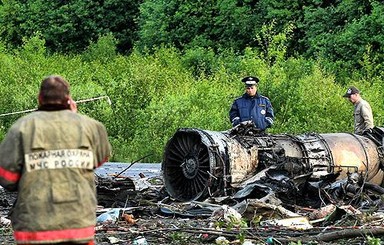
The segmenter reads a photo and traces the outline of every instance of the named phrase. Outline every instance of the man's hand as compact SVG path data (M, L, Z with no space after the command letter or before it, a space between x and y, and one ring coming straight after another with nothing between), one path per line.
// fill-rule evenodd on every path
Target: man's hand
M371 128L364 130L362 134L364 135L368 134L372 134L373 132L372 128Z
M71 97L68 101L69 106L71 111L77 113L77 105L75 101L74 101Z
M233 118L231 124L232 122L232 127L234 127L240 124L240 117L237 117Z

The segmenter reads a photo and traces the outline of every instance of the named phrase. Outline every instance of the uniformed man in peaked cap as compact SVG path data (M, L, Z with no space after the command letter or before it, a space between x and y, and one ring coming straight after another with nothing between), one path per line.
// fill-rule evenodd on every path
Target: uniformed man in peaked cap
M245 86L245 93L234 101L229 112L229 115L232 126L234 127L243 122L248 121L252 121L255 125L261 132L265 132L267 128L272 127L274 120L274 114L272 105L270 101L267 97L261 95L258 91L258 87L259 79L253 76L247 76L241 80Z

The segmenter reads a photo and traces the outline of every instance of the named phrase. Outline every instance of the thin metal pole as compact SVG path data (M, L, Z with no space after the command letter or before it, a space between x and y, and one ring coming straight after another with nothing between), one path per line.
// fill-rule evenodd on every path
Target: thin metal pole
M109 96L99 96L101 97L96 97L87 99L83 99L76 101L75 100L76 104L83 103L87 102L92 101L98 100L106 98L108 103L111 105L112 104L110 99Z
M97 100L106 99L107 99L107 101L110 105L112 104L110 99L109 96L101 96L99 97L90 98L86 99L83 99L76 101L75 100L76 104L84 103ZM0 117L11 115L13 115L25 113L36 111L38 109L29 109L27 110L19 111L7 113L0 114Z
M19 114L24 113L35 111L38 109L28 109L30 110L26 110L14 112L7 113L1 114L0 113L0 117L11 115Z

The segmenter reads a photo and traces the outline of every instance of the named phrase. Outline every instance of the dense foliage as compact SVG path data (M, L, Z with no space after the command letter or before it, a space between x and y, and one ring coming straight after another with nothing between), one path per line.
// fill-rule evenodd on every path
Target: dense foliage
M10 49L0 42L0 81L1 91L0 102L2 106L0 114L36 108L38 86L43 77L50 74L61 74L71 82L73 97L77 100L108 95L112 102L110 106L105 99L79 104L79 111L101 121L106 125L114 150L113 161L131 161L148 154L153 154L147 161L159 162L166 142L179 127L194 127L218 131L230 129L228 111L233 100L245 91L240 80L244 75L255 75L261 78L260 92L271 99L276 115L275 125L269 133L284 133L297 134L307 132L353 132L352 105L341 96L349 85L357 85L363 92L363 97L372 103L376 125L383 125L384 106L382 96L384 89L380 77L372 76L368 78L365 73L361 73L356 70L347 76L345 85L338 84L334 76L323 70L321 62L302 58L283 59L287 49L284 43L287 39L284 33L268 36L272 44L266 50L276 58L271 64L270 56L266 56L256 49L247 48L242 55L229 51L216 54L210 48L189 49L182 52L175 48L156 48L150 53L142 53L134 49L130 55L119 55L116 51L116 41L111 35L107 35L94 42L83 53L76 55L48 54L45 41L40 35L25 40L19 49ZM0 116L0 138L2 138L11 124L24 114ZM363 67L371 64L362 62Z
M0 4L0 36L2 40L11 45L16 46L21 45L23 36L28 38L37 33L41 33L42 37L46 40L46 46L48 50L58 52L77 52L82 51L93 41L97 41L98 37L110 33L118 40L118 50L125 51L132 49L136 34L137 27L135 23L135 19L138 15L138 7L142 1L122 0L69 0L55 1L33 0L2 0Z
M384 35L384 4L378 0L329 0L325 1L313 0L302 1L298 0L243 0L215 0L209 1L199 0L191 1L169 0L77 0L49 1L35 0L1 0L0 5L0 39L15 47L21 44L24 37L29 38L38 31L46 41L47 50L51 52L72 53L82 52L91 42L95 42L99 37L109 33L115 38L118 51L127 54L134 49L147 50L155 49L161 46L171 46L179 49L210 48L217 54L227 49L242 54L247 46L264 52L270 44L265 35L264 26L272 26L271 31L277 33L288 31L290 34L286 57L303 57L311 59L316 58L323 61L322 66L330 72L335 74L340 82L345 83L344 78L350 73L350 69L364 69L367 75L382 75ZM370 65L366 67L368 60Z
M113 103L109 105L106 99L80 104L80 112L99 119L106 125L114 148L114 161L130 161L151 153L150 161L160 161L165 143L179 127L196 127L218 131L229 129L228 111L233 99L242 94L243 88L240 79L246 75L255 75L261 78L260 91L271 98L276 114L276 122L270 133L335 132L352 131L352 106L341 97L348 85L357 85L363 92L363 97L372 103L376 125L382 125L384 119L382 95L384 91L382 83L384 58L384 4L377 0L331 0L327 1L273 0L214 0L210 1L152 0L71 0L53 1L31 0L0 0L0 77L2 113L15 112L36 107L36 95L39 83L44 76L55 73L62 75L70 81L74 98L82 99L108 95ZM9 127L21 114L5 115L0 118L0 139Z

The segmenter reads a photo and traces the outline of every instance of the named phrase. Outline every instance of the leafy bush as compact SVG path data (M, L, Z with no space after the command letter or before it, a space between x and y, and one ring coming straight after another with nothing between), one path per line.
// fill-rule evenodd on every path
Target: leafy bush
M54 1L32 0L27 1L10 0L4 1L0 4L0 35L7 43L16 47L22 44L22 38L29 38L36 32L40 32L46 41L48 51L64 53L67 52L73 53L83 51L91 42L95 42L99 37L109 33L113 33L117 40L118 48L121 52L125 52L131 49L136 38L136 28L135 19L138 14L138 8L141 1L123 0L91 1L74 0L72 1Z
M356 70L351 71L348 77L344 77L345 84L340 84L334 74L324 71L322 62L303 58L277 59L272 63L256 49L247 48L241 56L231 50L225 50L217 55L207 49L192 49L184 53L174 48L157 48L148 53L143 53L135 50L128 56L117 55L112 36L103 37L97 42L92 44L83 54L75 55L47 54L44 39L38 35L25 39L22 47L12 50L0 45L0 77L2 113L17 112L37 107L37 93L41 79L49 74L60 74L67 78L71 84L72 97L76 100L108 96L112 104L105 99L79 104L79 112L86 114L99 120L106 125L114 150L114 157L110 160L124 162L138 159L150 153L154 154L145 161L161 162L164 146L178 128L191 127L223 132L231 127L228 116L229 109L234 99L244 93L244 87L240 80L243 76L254 75L260 78L259 88L261 93L271 99L276 115L275 125L268 132L298 134L308 132L353 132L352 105L342 97L348 85L354 85L361 89L363 97L370 102L373 109L376 125L384 125L384 103L381 97L384 91L380 76ZM0 137L4 137L6 131L14 121L25 113L0 117ZM276 48L278 58L286 51ZM365 66L372 65L367 60Z
M112 33L107 34L98 38L97 42L91 42L87 49L83 54L82 57L84 60L89 62L94 61L99 61L104 64L116 57L117 53L116 46L118 41L114 38Z

